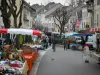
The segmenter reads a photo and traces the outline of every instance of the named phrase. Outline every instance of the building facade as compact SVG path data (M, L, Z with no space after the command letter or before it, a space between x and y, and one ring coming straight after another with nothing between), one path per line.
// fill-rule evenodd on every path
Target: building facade
M43 31L46 32L58 32L59 31L57 26L56 26L54 22L53 15L52 13L56 11L56 9L57 9L62 6L62 5L58 3L51 2L46 5L45 6L41 5L42 6L36 9L36 13L37 15L35 21L36 19L37 25L39 24L43 26Z
M23 23L22 28L28 28L29 29L33 27L34 23L33 24L35 16L35 11L36 13L35 9L34 9L29 5L31 4L28 4L25 0L23 7Z
M4 28L3 19L2 21L1 12L0 10L0 28ZM1 0L0 1L0 7L1 5Z
M100 27L100 0L94 0L94 28Z

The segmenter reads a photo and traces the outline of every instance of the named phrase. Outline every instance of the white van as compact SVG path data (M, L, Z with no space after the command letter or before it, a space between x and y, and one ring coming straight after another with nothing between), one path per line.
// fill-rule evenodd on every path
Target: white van
M97 47L96 42L97 42L96 38L96 34L93 34L93 36L89 36L88 38L88 42L87 40L86 44L92 45L95 50Z

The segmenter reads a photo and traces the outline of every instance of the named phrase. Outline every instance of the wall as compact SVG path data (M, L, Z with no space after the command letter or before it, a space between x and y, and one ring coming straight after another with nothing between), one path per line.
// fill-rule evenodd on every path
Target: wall
M32 14L31 16L31 11L26 8L23 8L23 25L22 28L28 28L28 29L32 28L33 18ZM24 19L26 17L27 20Z
M91 13L87 11L87 7L83 7L82 10L82 25L81 23L82 27L81 25L81 30L84 29L82 30L86 29L86 25L89 25L91 28L91 21L92 17Z
M100 27L100 3L98 6L97 4L97 0L94 0L94 27Z
M1 10L0 12L0 28L4 27L3 21L1 15ZM1 0L0 1L0 7L1 5Z

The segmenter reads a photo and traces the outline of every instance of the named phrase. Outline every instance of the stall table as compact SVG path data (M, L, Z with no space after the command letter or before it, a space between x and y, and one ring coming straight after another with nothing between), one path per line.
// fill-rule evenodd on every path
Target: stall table
M38 53L36 49L32 54L23 54L23 56L27 62L29 70L28 68L28 72L31 72L33 64L36 60L38 57Z

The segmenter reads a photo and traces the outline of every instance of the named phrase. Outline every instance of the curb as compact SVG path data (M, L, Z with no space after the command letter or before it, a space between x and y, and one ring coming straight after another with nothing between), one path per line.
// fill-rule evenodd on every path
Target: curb
M52 48L50 46L49 48L43 51L43 50L39 52L39 56L37 60L36 61L33 66L32 71L30 74L31 75L36 75L39 65L43 57L48 50Z

